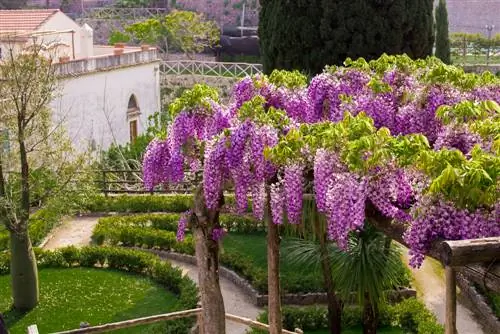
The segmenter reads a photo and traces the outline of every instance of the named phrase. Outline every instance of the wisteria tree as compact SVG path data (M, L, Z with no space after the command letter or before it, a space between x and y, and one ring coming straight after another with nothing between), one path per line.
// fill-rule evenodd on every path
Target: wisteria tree
M254 216L267 221L268 241L269 305L271 333L279 333L281 329L279 297L279 253L278 226L284 223L301 224L304 195L313 196L317 210L327 221L324 235L341 249L349 250L348 236L362 232L367 222L409 247L412 265L418 267L434 242L444 239L463 239L500 235L500 224L496 218L500 209L497 190L500 167L500 81L490 74L478 76L444 64L435 58L413 61L405 56L383 56L374 62L346 60L345 67L330 67L309 82L298 73L275 72L271 75L244 79L236 85L231 103L226 106L221 105L214 90L205 86L197 86L174 102L169 108L174 120L167 130L168 138L151 142L144 160L145 183L148 187L182 180L186 169L200 176L200 186L195 195L194 208L180 220L178 236L181 240L187 226L196 238L196 254L199 268L205 332L224 333L224 308L218 281L218 242L224 233L218 221L218 214L225 206L223 192L230 189L235 195L235 210L245 213L250 196ZM331 332L340 333L340 319Z

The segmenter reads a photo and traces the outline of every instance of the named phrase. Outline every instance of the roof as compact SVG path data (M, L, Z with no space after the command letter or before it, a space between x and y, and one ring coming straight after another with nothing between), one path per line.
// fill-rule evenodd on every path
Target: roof
M57 9L41 9L37 10L0 10L0 32L31 32L35 31L44 23L60 10Z

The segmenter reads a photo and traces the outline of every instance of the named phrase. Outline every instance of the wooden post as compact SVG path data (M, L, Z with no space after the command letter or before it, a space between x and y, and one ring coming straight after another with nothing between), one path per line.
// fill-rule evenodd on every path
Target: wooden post
M446 309L445 330L445 334L457 334L456 325L456 274L454 268L449 266L445 266L446 294Z
M282 334L281 302L279 273L280 267L279 263L280 259L279 238L279 227L272 222L270 203L270 192L267 188L267 194L266 213L265 217L267 224L267 248L268 270L268 301L269 323L269 334Z
M103 177L103 190L105 197L108 197L107 187L106 176L106 171L104 170L102 171Z

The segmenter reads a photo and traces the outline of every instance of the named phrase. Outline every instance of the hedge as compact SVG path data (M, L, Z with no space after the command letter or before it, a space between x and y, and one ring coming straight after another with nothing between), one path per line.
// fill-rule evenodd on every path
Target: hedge
M414 298L410 298L394 305L386 305L381 307L379 315L379 327L400 327L405 333L426 334L430 333L435 334L444 333L444 328L437 321L435 316L427 309L423 303ZM328 329L328 309L324 306L311 306L303 307L283 306L282 311L283 328L292 331L296 328L299 328L306 332L324 329ZM350 328L362 324L362 311L360 307L356 306L346 306L343 308L342 321L342 328ZM268 324L268 313L264 310L256 320ZM256 334L267 333L263 331L254 329L249 332Z
M187 211L192 207L193 201L193 196L189 194L173 194L171 195L126 195L110 196L106 197L102 195L97 196L87 205L86 210L93 212L113 212L136 213L161 212L172 212L179 213ZM235 202L234 195L229 194L225 196L225 203L231 205ZM249 201L248 209L251 213L251 201Z
M46 268L92 267L103 267L146 276L163 286L169 291L177 295L179 299L175 309L180 310L193 309L197 307L198 301L198 291L194 282L186 276L183 275L181 270L173 267L169 262L159 260L156 256L143 252L116 247L84 247L79 249L71 246L53 251L43 251L39 249L35 249L39 269ZM194 324L195 318L186 318L168 322L168 326L165 327L165 333L177 334L186 333ZM8 252L0 253L0 275L9 273L10 260Z
M49 209L41 209L31 215L29 221L29 232L31 239L32 243L35 245L40 243L60 220L62 216L62 214L58 212L55 212ZM0 230L0 251L5 250L9 248L9 232L6 230Z
M107 243L114 245L121 245L129 247L138 247L168 251L172 251L183 254L194 255L195 251L194 241L191 235L186 235L184 242L178 242L176 238L177 222L179 218L179 214L142 214L138 215L105 217L100 218L93 232L92 239L95 244L100 245ZM220 256L221 263L249 281L259 292L267 293L267 273L260 268L255 266L250 258L241 254L222 252ZM258 231L264 227L252 218L226 214L222 214L220 218L222 225L233 231L244 232Z

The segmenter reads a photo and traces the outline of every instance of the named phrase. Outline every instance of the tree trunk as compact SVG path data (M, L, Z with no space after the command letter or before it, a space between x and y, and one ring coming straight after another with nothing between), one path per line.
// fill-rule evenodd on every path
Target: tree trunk
M29 236L26 231L23 236L15 232L10 232L11 267L10 269L12 280L12 289L13 293L14 307L19 310L31 310L38 304L39 296L38 275L35 256Z
M207 210L204 199L203 191L200 186L195 195L194 212L192 228L196 244L196 257L199 274L198 276L202 307L202 323L200 324L200 333L205 334L218 333L225 334L225 312L224 303L219 282L219 246L218 242L212 239L212 233L214 226L218 226L219 212L215 211ZM223 197L221 193L221 203L220 208L223 202Z
M372 305L368 296L369 295L365 295L365 300L363 314L363 333L366 334L375 334L377 329L378 323L377 318L378 320L377 312L376 308L372 306Z
M267 193L266 217L268 232L267 249L268 271L268 303L269 323L270 327L269 332L271 334L281 334L282 330L281 304L279 271L280 267L279 265L280 257L279 242L280 244L279 235L279 227L272 222L270 203L270 195L268 190Z
M315 204L312 211L311 218L315 227L315 230L319 240L322 272L324 282L327 293L328 315L328 321L330 332L332 334L341 334L341 326L342 310L343 306L341 301L336 294L331 271L331 264L328 252L327 237L326 233L324 233L324 228L320 223L319 213L317 209Z
M322 272L325 286L327 291L328 313L328 321L331 334L341 334L341 329L342 305L340 300L335 293L335 289L331 271L331 265L328 253L326 241L326 235L321 238L320 243L321 260Z

